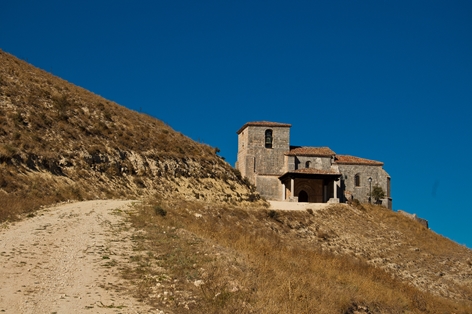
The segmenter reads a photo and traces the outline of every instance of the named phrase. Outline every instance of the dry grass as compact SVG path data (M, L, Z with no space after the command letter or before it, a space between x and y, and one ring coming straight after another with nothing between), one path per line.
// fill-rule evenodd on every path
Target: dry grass
M34 212L44 206L70 200L77 200L82 198L82 195L86 195L86 193L76 186L71 186L71 187L58 190L53 194L46 194L46 195L39 190L33 189L23 192L11 194L0 193L0 213L1 221L15 221L21 219L26 215L34 215Z
M136 248L139 261L125 271L126 277L132 279L138 288L134 292L139 298L159 307L168 307L178 314L186 307L190 308L192 313L351 313L360 306L367 308L366 313L471 313L472 303L464 301L452 301L425 293L396 279L386 272L349 255L336 255L322 251L321 246L289 236L291 228L283 225L286 218L282 212L277 218L264 208L257 210L215 205L211 206L193 202L176 201L171 203L154 203L142 205L131 219L140 236L136 241ZM308 222L314 217L307 212L293 214L298 220ZM166 216L156 214L156 207L165 209Z
M69 200L82 200L91 196L80 186L71 182L65 182L65 180L51 180L47 177L41 176L29 176L24 174L18 175L13 167L0 164L0 221L12 221L20 219L26 214L31 215L42 206Z
M58 156L60 152L67 150L76 151L74 145L78 140L83 148L95 146L102 153L115 150L153 151L165 156L191 156L201 158L213 158L216 150L206 145L198 144L180 133L176 132L163 122L147 115L135 112L103 98L32 66L0 50L0 61L2 65L0 69L0 151L2 158L13 156L20 151L26 154Z

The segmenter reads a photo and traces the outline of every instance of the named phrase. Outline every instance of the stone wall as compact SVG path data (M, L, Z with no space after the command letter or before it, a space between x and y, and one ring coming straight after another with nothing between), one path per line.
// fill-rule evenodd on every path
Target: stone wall
M290 127L280 127L272 126L268 127L262 126L247 126L238 136L238 156L237 167L240 171L243 177L247 177L251 183L256 184L256 175L281 175L285 172L284 167L284 163L285 153L289 151L289 145ZM273 136L272 148L265 148L265 133L268 129L272 130L272 138Z
M295 156L285 156L285 170L286 172L295 170L296 158Z
M411 219L416 221L422 225L426 228L429 229L429 224L427 220L419 217L415 214L411 214L406 212L402 210L398 210L398 214L399 213Z
M381 165L362 165L338 164L339 170L342 174L341 185L342 189L346 190L352 193L353 197L361 202L369 202L370 188L378 185L384 190L386 197L382 201L382 205L388 208L392 207L389 188L389 183L390 177L387 172L383 169ZM355 175L359 173L360 179L360 185L355 187ZM372 178L372 186L368 180L369 177ZM372 202L376 201L373 198Z
M302 156L296 156L294 161L295 165L295 169L293 170L307 168L305 163L309 162L310 164L309 168L311 168L323 170L329 170L331 166L332 162L331 161L331 157L322 157Z
M244 131L238 134L238 152L237 156L236 167L241 173L242 177L246 177L251 181L249 182L254 183L254 172L253 170L250 174L248 170L248 165L247 161L251 159L247 157L248 151L247 147L248 141L248 132Z
M279 179L278 180L278 175L257 175L256 178L256 182L257 190L261 196L268 200L282 200L282 185Z

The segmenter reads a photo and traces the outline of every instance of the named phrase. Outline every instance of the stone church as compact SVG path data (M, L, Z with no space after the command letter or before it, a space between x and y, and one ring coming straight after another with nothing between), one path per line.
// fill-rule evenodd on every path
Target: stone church
M250 182L254 184L261 195L269 200L300 202L327 203L345 202L350 198L357 199L362 202L376 201L371 197L372 189L376 186L380 186L385 193L385 198L380 200L383 206L392 209L392 199L390 195L390 177L384 169L382 162L346 155L338 155L328 147L307 147L290 145L290 124L263 121L246 123L237 131L238 137L238 152L236 166L243 177L247 177Z

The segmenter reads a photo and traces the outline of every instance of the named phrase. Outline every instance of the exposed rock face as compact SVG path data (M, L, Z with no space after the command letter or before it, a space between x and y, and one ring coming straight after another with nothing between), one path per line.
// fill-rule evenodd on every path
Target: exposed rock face
M76 155L59 156L59 160L55 159L49 159L43 156L18 154L3 160L5 164L29 176L43 176L47 174L52 175L58 181L72 182L79 183L88 189L96 190L94 197L99 198L107 197L106 191L112 191L119 195L138 196L158 193L163 196L169 196L175 192L179 192L182 196L211 201L251 201L258 200L259 196L247 186L230 166L216 160L207 159L201 160L184 157L151 157L131 151L125 152L120 151L114 154L92 153L94 154L80 153ZM100 193L100 186L104 193Z

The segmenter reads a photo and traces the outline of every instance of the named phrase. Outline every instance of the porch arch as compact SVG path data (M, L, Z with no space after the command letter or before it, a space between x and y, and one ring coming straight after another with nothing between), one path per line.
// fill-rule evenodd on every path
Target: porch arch
M300 194L303 190L307 195L309 203L322 203L326 202L331 198L337 198L336 187L335 183L341 175L337 173L318 173L322 170L308 168L285 173L285 174L279 177L279 179L283 186L283 199L298 198L300 202L305 201L305 194Z
M307 192L306 192L303 190L301 190L298 194L298 202L308 202L308 196Z
M315 191L313 187L307 184L299 184L296 179L295 187L295 191L294 195L298 196L299 200L299 202L302 202L300 199L300 193L302 193L302 200L304 196L302 192L304 192L306 195L306 200L304 201L303 202L313 202L313 201L315 198Z

